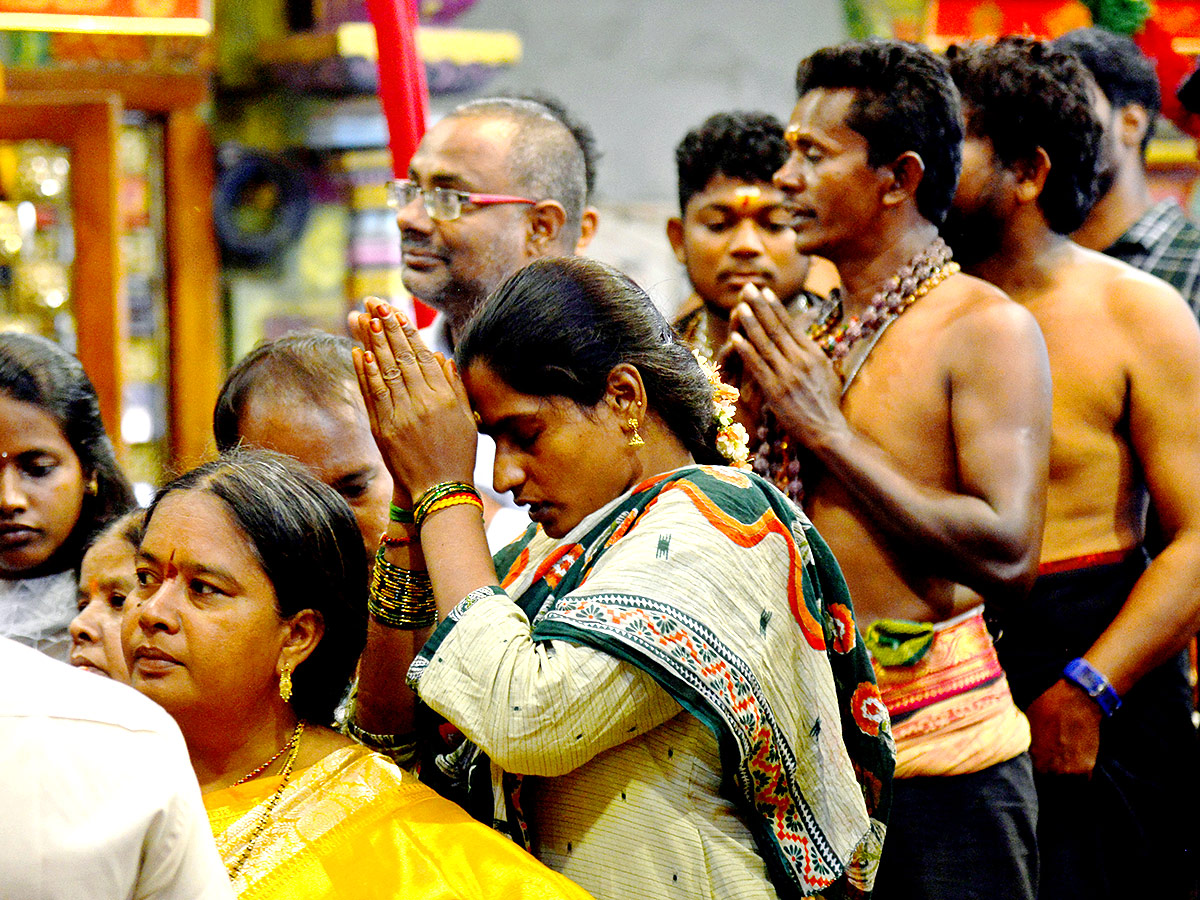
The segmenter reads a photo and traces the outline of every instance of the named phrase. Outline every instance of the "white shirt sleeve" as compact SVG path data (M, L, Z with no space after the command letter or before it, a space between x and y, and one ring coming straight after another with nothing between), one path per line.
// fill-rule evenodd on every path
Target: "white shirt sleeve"
M233 896L227 871L216 850L208 819L192 769L181 741L177 747L163 747L162 772L157 810L151 812L145 835L144 853L134 897L138 900L224 900Z
M184 740L173 720L159 707L126 686L72 668L0 638L0 682L10 689L0 692L0 896L34 900L231 900L233 894L225 868L218 856Z

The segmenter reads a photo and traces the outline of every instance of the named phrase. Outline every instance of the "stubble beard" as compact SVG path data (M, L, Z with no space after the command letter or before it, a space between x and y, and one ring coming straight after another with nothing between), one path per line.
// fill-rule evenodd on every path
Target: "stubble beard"
M456 280L448 271L438 285L413 285L407 277L402 279L405 287L413 297L446 317L449 321L452 331L458 332L483 303L488 293L482 281L477 279Z

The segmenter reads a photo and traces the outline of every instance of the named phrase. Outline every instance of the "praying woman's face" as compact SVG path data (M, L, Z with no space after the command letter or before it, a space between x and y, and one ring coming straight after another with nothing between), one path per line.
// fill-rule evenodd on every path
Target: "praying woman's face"
M463 375L472 406L480 417L480 431L495 438L494 488L498 493L511 492L517 505L527 506L529 517L551 537L561 538L590 514L630 489L637 482L639 469L628 445L629 435L617 410L603 399L592 409L565 398L527 395L510 388L486 363L476 360Z
M109 533L102 537L88 549L81 564L78 594L78 613L70 624L72 643L70 662L73 666L127 683L129 675L121 645L122 609L136 585L135 566L135 547L119 534Z

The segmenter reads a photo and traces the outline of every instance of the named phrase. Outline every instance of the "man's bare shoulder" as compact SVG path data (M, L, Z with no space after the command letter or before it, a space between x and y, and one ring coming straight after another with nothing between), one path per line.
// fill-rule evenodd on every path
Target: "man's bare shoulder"
M1181 294L1172 286L1155 276L1100 253L1073 245L1071 255L1058 274L1056 287L1045 299L1049 315L1039 315L1049 342L1054 343L1058 331L1066 329L1072 342L1087 341L1087 334L1112 349L1123 346L1137 357L1161 347L1164 341L1174 344L1182 338L1189 344L1197 327L1195 316Z
M944 317L941 328L947 341L952 345L967 348L977 359L980 354L987 354L989 345L1004 344L1006 338L1040 344L1041 340L1037 322L1033 315L999 288L989 282L964 273L957 273L931 291L928 298L930 307L939 309Z
M1158 277L1134 267L1122 261L1083 247L1073 246L1073 253L1059 278L1064 290L1070 291L1084 302L1092 304L1101 303L1106 311L1121 318L1137 316L1181 313L1191 317L1186 302L1175 288Z

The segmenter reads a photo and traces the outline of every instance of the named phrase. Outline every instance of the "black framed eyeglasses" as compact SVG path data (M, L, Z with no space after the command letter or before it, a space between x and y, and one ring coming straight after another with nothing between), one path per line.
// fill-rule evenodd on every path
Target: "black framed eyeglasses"
M468 192L444 187L423 188L409 179L399 179L388 182L388 205L396 210L406 207L420 198L429 218L440 221L451 221L459 218L465 205L477 207L511 203L536 204L535 200L517 196Z

